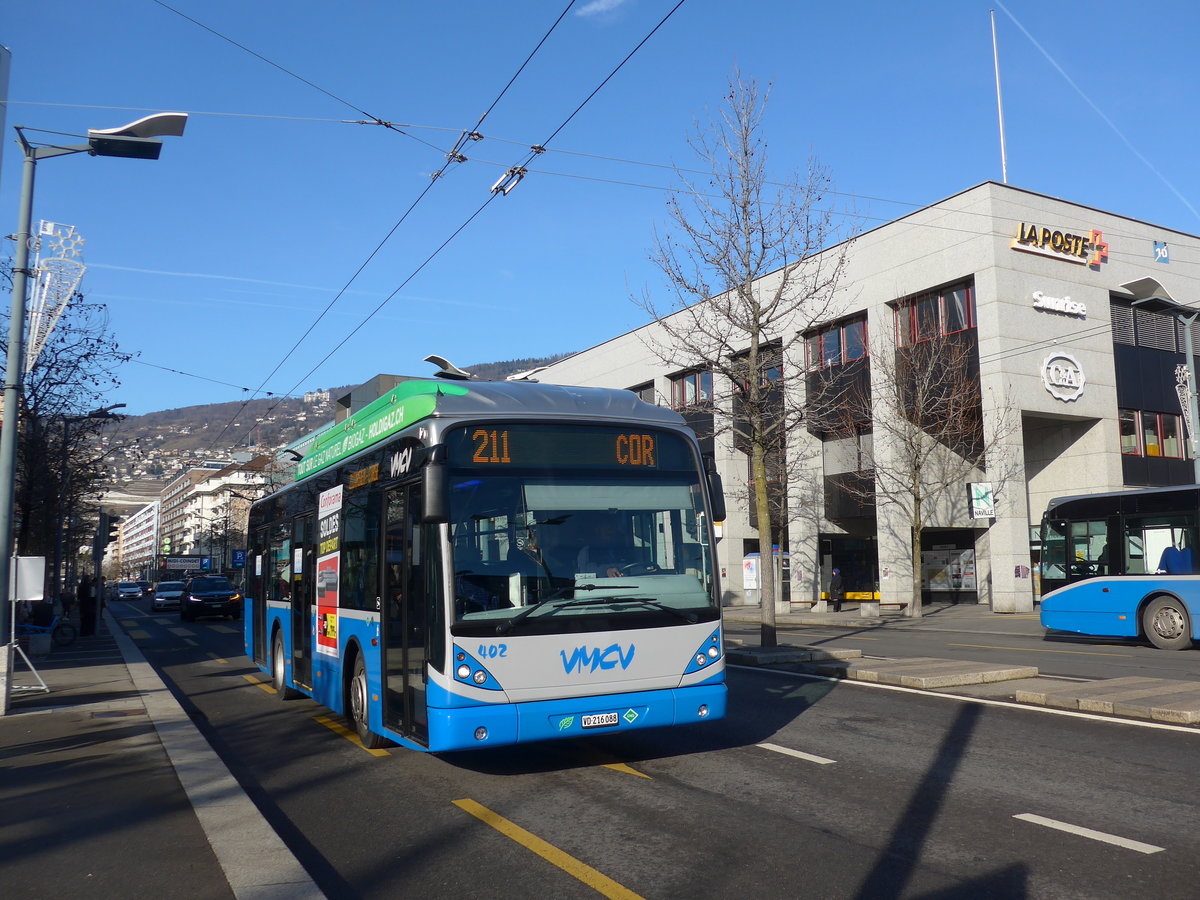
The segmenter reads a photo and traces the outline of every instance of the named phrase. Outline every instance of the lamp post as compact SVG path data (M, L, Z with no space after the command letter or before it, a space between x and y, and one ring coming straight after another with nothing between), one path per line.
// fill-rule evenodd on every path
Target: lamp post
M23 375L25 319L30 250L34 184L37 161L79 153L137 159L158 159L162 144L158 136L182 136L187 120L186 113L157 113L117 128L88 131L87 143L75 145L49 144L34 147L24 133L37 130L21 126L15 127L24 158L13 274L10 324L3 394L3 419L0 434L0 590L4 599L0 603L0 640L7 641L0 650L0 716L6 715L9 707L13 653L11 635L13 533L15 472L19 403Z

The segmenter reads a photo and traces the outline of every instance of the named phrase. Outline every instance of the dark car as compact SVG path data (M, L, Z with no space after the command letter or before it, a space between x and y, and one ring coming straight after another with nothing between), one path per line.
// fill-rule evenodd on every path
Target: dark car
M182 620L190 621L200 616L226 616L237 618L242 615L242 594L224 576L198 576L187 580L180 604L180 615Z
M135 583L139 586L144 597L152 597L155 592L154 587L149 581L140 580Z

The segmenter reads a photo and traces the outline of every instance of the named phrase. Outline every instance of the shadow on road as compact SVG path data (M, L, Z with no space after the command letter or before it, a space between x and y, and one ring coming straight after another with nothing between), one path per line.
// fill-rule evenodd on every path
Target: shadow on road
M915 789L907 806L892 830L891 840L881 851L877 861L855 896L861 900L878 900L903 896L907 885L921 864L922 852L944 804L958 768L965 755L983 708L964 704L943 738L937 756ZM974 878L956 887L924 895L937 898L968 897L990 897L1019 898L1027 895L1028 872L1025 866L1014 865Z

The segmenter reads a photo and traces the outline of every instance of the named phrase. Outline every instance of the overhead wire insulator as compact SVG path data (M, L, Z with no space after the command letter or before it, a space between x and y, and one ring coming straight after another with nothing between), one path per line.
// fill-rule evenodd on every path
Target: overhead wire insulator
M527 173L527 169L523 167L517 166L509 169L494 183L490 190L492 194L500 193L506 195L522 180Z

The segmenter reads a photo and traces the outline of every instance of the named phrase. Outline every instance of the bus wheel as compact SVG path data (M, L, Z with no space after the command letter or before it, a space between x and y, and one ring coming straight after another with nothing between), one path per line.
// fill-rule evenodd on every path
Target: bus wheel
M280 699L286 700L293 699L299 696L298 691L286 685L286 660L281 632L276 632L273 643L271 673L272 671L272 683Z
M1172 597L1157 597L1145 607L1142 618L1143 633L1157 649L1172 650L1188 649L1192 642L1189 617L1186 608L1182 602Z
M370 731L368 725L368 707L369 697L367 679L363 657L360 655L356 657L352 678L349 687L349 712L351 721L364 748L369 750L382 749L388 744L387 740Z

